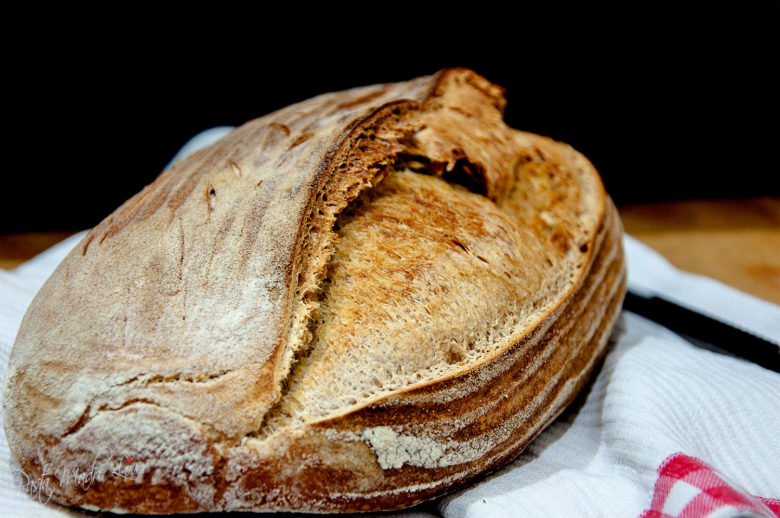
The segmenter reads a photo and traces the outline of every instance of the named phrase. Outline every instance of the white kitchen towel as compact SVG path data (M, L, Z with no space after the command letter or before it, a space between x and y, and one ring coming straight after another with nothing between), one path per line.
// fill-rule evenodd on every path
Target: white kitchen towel
M661 326L625 311L619 320L606 357L592 385L511 464L464 489L418 509L381 517L428 518L432 516L461 517L627 517L631 518L780 516L780 481L780 375L751 363L698 348ZM675 301L724 321L733 322L776 343L780 342L780 307L734 290L716 281L676 270L653 251L627 236L626 243L631 288L672 295ZM13 340L26 307L45 279L83 234L79 233L14 270L0 272L0 368L4 373ZM87 516L46 502L45 484L24 479L11 458L4 434L0 434L0 516Z

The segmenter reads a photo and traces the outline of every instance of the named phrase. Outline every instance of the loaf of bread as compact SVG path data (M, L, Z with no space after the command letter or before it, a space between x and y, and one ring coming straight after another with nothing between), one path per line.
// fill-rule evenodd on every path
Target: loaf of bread
M504 91L470 70L449 68L430 77L321 95L244 124L214 144L183 159L96 226L57 268L33 301L22 322L4 379L3 406L6 438L19 467L43 496L66 505L121 512L160 513L230 510L337 512L399 509L451 491L514 458L578 394L601 357L625 291L625 275L620 222L592 164L568 145L509 128L503 121Z

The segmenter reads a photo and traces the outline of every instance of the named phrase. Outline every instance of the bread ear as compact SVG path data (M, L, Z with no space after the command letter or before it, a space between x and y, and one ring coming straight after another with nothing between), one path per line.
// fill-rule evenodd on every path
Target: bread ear
M573 397L602 353L625 287L619 221L590 162L568 146L506 128L501 118L504 102L501 89L467 69L452 69L405 83L372 86L319 96L245 124L218 142L180 161L93 229L48 279L24 316L10 359L3 396L6 436L18 464L30 479L46 478L54 501L91 509L161 513L218 510L290 510L326 512L401 508L455 487L516 455ZM508 329L499 339L486 311L481 339L493 342L483 354L443 359L445 367L381 392L358 397L321 416L279 425L271 419L286 411L303 359L317 349L318 313L329 266L339 239L338 222L394 170L414 169L436 180L418 188L438 197L450 187L474 220L493 221L516 247L535 251L518 271L543 284L549 297L501 314ZM73 482L91 466L101 466L88 487ZM126 470L123 458L131 458L137 467L129 476L113 476ZM411 226L424 227L432 221L418 218Z

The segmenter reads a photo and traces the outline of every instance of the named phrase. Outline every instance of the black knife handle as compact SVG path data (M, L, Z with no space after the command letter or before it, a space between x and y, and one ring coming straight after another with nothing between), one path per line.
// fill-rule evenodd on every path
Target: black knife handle
M652 320L687 338L693 338L693 342L701 341L714 347L708 348L748 360L776 372L780 372L780 346L722 322L658 297L644 297L628 291L623 303L623 308Z

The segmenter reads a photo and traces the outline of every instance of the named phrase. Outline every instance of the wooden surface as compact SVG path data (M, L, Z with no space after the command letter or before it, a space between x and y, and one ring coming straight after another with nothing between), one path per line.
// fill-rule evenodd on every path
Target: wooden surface
M688 201L620 207L620 213L627 232L658 251L680 269L706 275L764 299L780 304L780 198L758 198L738 201ZM66 231L6 235L0 235L0 268L12 268L70 235Z
M738 201L687 201L622 207L620 211L626 231L665 256L671 263L680 269L709 276L739 289L780 305L780 198L758 198Z
M35 233L12 234L0 235L0 268L7 269L13 268L68 237L73 234L70 232L33 232Z

